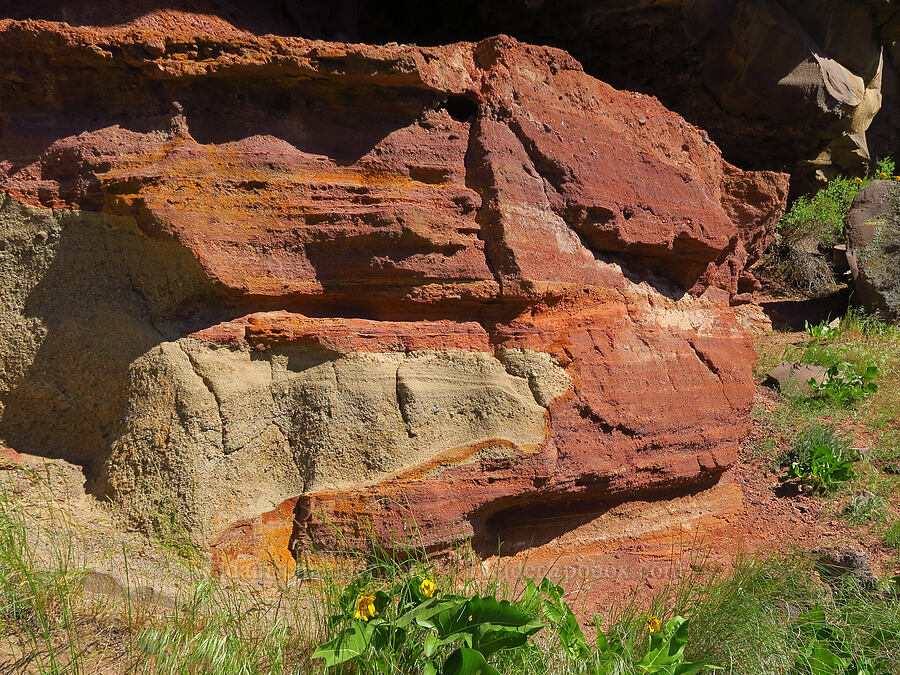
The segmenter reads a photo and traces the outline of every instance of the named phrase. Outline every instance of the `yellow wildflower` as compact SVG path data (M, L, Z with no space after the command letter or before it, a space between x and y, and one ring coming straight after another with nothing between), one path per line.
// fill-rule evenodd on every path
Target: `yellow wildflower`
M428 598L431 598L434 594L437 588L435 583L431 580L426 578L421 582L420 589L423 595Z
M883 179L887 178L887 173L883 172L880 175L881 178Z
M856 183L862 183L862 179L858 177L856 179Z
M647 620L649 633L653 633L659 631L661 628L661 623L658 617L650 615Z
M894 179L894 181L900 181L900 176L895 176Z
M355 618L368 621L370 617L374 617L376 613L374 602L375 599L374 595L366 595L361 597L357 600L356 607Z

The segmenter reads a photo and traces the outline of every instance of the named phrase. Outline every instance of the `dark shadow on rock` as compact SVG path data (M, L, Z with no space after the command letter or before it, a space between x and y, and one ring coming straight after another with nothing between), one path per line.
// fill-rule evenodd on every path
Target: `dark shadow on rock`
M298 32L291 15L297 13L285 11L292 3L281 0L256 0L252 2L239 0L137 0L102 2L91 0L32 0L26 3L10 0L3 0L0 4L0 11L3 17L19 20L34 19L65 22L73 26L112 26L134 21L159 10L171 10L215 16L240 29L260 34L271 33L283 35L292 35Z
M351 165L365 155L392 132L409 126L428 109L440 106L442 95L415 88L384 87L332 80L308 80L268 74L266 67L254 68L242 67L239 75L216 78L197 78L178 89L172 88L166 95L182 104L192 137L200 143L219 144L237 141L253 136L272 136L286 141L304 153L326 156L341 165Z
M192 137L201 144L224 144L259 136L281 139L302 152L327 157L339 165L352 165L392 132L407 127L428 110L445 104L446 95L415 87L384 87L338 77L310 79L267 65L222 69L214 76L153 80L123 62L104 63L82 49L61 57L88 61L78 68L56 68L48 60L40 77L50 80L38 95L0 82L0 96L4 101L5 119L0 120L0 157L11 162L10 175L40 159L57 140L115 127L138 133L169 133L172 124L173 104L177 103ZM87 178L76 174L93 168L64 152L60 157L44 158L43 178L58 181L64 194L66 184ZM0 67L17 63L0 57Z
M717 482L720 474L685 485L662 487L635 495L629 492L607 493L611 478L603 476L589 481L582 479L578 484L583 488L580 492L563 491L531 492L496 500L485 505L469 516L475 536L472 541L473 550L484 558L496 555L509 556L530 548L541 546L598 518L615 507L638 499L649 502L670 500L695 494L711 487Z
M3 398L5 406L0 423L0 436L18 450L42 456L57 457L83 466L90 484L100 476L111 445L118 436L126 404L129 369L133 361L163 341L174 338L171 327L161 326L171 306L187 295L200 295L211 292L197 261L173 242L154 241L146 239L129 220L82 212L59 212L60 229L50 265L26 298L24 318L45 333L32 363Z
M774 329L779 330L804 331L806 322L813 324L818 324L824 321L829 321L842 316L850 305L851 297L851 290L848 286L824 297L798 300L774 300L761 303L762 310L771 319Z

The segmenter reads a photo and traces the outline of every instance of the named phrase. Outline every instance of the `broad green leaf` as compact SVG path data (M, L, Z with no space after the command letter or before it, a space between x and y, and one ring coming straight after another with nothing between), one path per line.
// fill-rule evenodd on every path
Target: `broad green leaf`
M454 651L448 658L443 666L442 675L501 675L498 671L489 665L482 654L474 649L465 648L461 648Z
M382 591L378 591L374 593L374 603L376 610L377 615L382 615L386 607L391 603L392 599L390 595Z
M488 623L503 626L521 627L533 622L532 617L514 606L506 600L499 601L492 597L476 597L469 600L468 607L472 626L484 623Z
M490 624L483 624L474 631L472 647L478 650L487 658L498 651L522 646L527 643L528 636L517 629L506 627L497 627Z
M526 628L533 633L541 628L542 624L536 624L532 617L505 600L499 602L496 598L476 596L458 606L452 606L442 611L433 617L433 623L440 636L444 637L458 632L470 632L480 625L488 623L493 625Z
M532 579L527 579L524 593L522 599L515 605L524 612L534 616L540 611L541 597L537 587Z
M420 626L424 628L428 628L433 627L431 620L434 616L454 606L460 606L465 604L465 601L461 601L450 599L436 597L432 597L409 610L395 621L395 625L399 627L405 627L414 621Z
M425 656L429 658L434 655L439 645L438 644L439 640L435 634L429 633L426 637L424 643L423 651Z
M365 653L371 641L375 627L360 621L353 621L350 626L333 639L319 646L313 653L312 658L324 659L326 668L360 657Z

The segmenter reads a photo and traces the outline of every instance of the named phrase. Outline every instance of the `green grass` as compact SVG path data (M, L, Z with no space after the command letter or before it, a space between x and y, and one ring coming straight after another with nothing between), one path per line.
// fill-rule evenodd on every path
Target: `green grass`
M18 672L57 673L124 672L235 675L321 673L321 665L310 658L313 648L333 636L327 617L341 612L341 596L392 588L399 579L428 575L442 591L521 600L526 581L504 574L483 575L478 559L467 548L457 551L452 565L438 564L423 551L381 551L317 570L316 583L296 580L270 588L211 578L206 561L183 557L172 582L176 589L174 607L139 604L128 594L100 598L84 589L89 570L79 555L78 531L53 501L26 505L11 488L0 489L0 663L20 662ZM694 560L660 592L648 600L636 599L599 608L599 629L611 639L634 643L635 661L646 651L648 642L647 614L666 620L681 614L690 621L685 657L720 664L726 673L761 675L806 672L795 663L795 655L809 647L810 636L802 629L811 609L821 606L829 630L852 657L882 663L884 674L900 670L900 602L891 595L865 592L851 584L835 590L822 584L809 555L796 553L741 559L730 572L710 572L702 560ZM601 663L590 629L586 633L592 655L578 660L567 653L559 626L551 622L522 648L498 652L490 660L500 673L518 675L597 673ZM421 674L421 644L404 641L391 658L335 672ZM624 674L644 672L624 660L612 672ZM570 606L581 607L579 594L564 597ZM894 525L885 536L900 540L900 526ZM129 553L123 548L120 565L127 566Z
M135 588L128 587L119 595L102 595L85 590L92 571L79 552L85 548L81 532L67 517L48 489L46 499L26 502L8 485L0 485L0 666L10 666L10 672L82 674L108 668L105 672L238 674L299 673L311 672L308 654L320 635L321 617L308 589L296 583L271 590L210 577L208 562L192 556L180 560L167 580L176 590L173 608L135 601ZM105 557L118 566L127 581L130 557L140 553L123 548L107 551ZM53 479L34 473L30 478L39 484Z
M900 423L897 412L900 408L900 327L880 321L852 308L842 320L840 334L832 339L808 338L801 343L787 345L781 353L767 351L764 343L760 347L766 355L767 363L783 360L796 361L826 367L844 364L848 371L862 376L871 365L879 370L875 381L879 388L876 393L862 397L851 405L837 404L826 397L812 398L801 396L790 397L785 401L790 413L781 413L780 417L792 416L802 424L817 418L865 424L872 432L884 432L889 445L896 450L900 436Z
M768 456L773 464L784 467L808 450L811 445L823 444L845 453L851 445L860 447L862 457L853 465L856 475L825 500L826 511L856 527L872 528L889 519L896 506L891 500L900 488L900 402L900 327L882 321L853 308L840 320L840 333L826 337L805 336L800 342L790 343L780 351L761 342L760 347L769 362L795 360L825 367L846 363L854 373L862 373L872 364L878 368L878 391L848 405L838 405L826 399L813 399L801 396L782 397L772 409L760 409L752 413L757 423L758 435L749 450L755 456ZM850 428L858 430L863 438L854 440L849 432L841 431ZM874 493L874 500L855 499L865 491Z
M815 448L823 446L828 448L837 456L845 456L851 453L851 448L853 440L849 435L843 432L833 424L825 424L815 421L809 423L797 433L789 449L779 457L780 465L784 466L796 461L805 461Z
M821 189L812 196L800 196L791 205L779 222L778 230L783 233L789 233L794 236L814 236L829 244L837 242L843 236L844 220L858 191L873 179L885 177L892 180L895 168L892 158L884 158L879 161L873 176L858 179L838 176L831 180Z
M884 535L884 541L887 546L893 549L900 551L900 521L896 521L886 529Z

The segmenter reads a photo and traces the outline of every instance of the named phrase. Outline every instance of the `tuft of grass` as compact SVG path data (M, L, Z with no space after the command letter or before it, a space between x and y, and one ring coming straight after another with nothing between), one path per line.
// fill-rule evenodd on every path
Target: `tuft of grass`
M824 424L818 421L812 421L799 431L789 449L779 457L780 466L786 466L796 462L807 462L815 448L826 447L837 457L845 457L855 454L851 449L853 441L851 436L843 432L835 424Z
M884 534L884 539L885 545L893 549L900 551L900 521L896 521L888 527Z
M838 588L827 587L819 579L813 558L801 552L789 552L766 557L746 557L738 561L730 572L717 574L692 569L682 578L675 580L652 601L651 611L662 616L675 613L691 617L691 631L686 656L691 659L705 659L725 667L723 672L738 675L766 675L778 673L806 673L796 658L810 647L810 636L802 629L812 609L821 608L826 624L855 662L871 661L881 665L875 672L892 673L900 670L900 606L894 598L864 591L850 579L841 582ZM627 628L636 624L637 618L633 610L631 615L619 618L619 624Z
M285 584L273 589L211 577L208 559L177 557L181 564L168 571L175 593L170 606L137 602L142 588L130 577L130 557L139 555L125 547L105 554L124 573L125 587L109 596L87 590L86 582L94 572L79 553L86 548L78 529L49 490L50 479L33 472L31 480L48 485L46 499L25 502L10 485L0 485L0 662L10 667L9 672L64 673L74 675L96 672L138 672L150 675L207 673L211 675L266 675L313 672L308 656L322 626L318 591L299 584Z
M852 525L860 525L875 522L879 522L887 518L887 501L882 497L870 491L866 490L853 496L847 504L843 512Z

